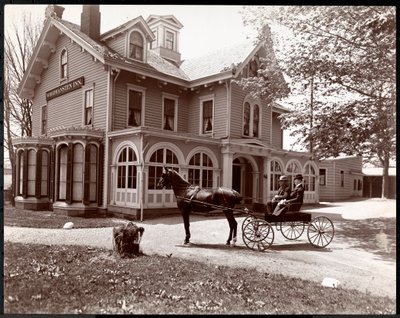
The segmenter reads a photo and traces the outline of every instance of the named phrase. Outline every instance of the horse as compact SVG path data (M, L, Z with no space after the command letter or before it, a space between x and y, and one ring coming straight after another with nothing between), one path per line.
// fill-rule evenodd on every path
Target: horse
M242 197L236 190L221 187L212 189L202 189L198 186L192 185L182 177L179 173L172 169L164 167L165 172L163 172L157 184L158 188L172 187L175 196L177 200L177 205L182 214L185 231L184 245L190 244L190 236L191 238L189 217L190 211L201 212L208 212L216 209L221 208L229 224L230 230L226 245L235 246L237 231L237 222L233 214L233 210L234 206L242 201Z

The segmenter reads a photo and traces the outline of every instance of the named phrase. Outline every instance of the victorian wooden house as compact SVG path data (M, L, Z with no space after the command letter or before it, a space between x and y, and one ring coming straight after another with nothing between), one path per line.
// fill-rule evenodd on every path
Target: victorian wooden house
M234 81L257 71L260 57L266 56L266 50L273 50L262 42L237 44L200 58L182 60L179 48L181 24L174 15L139 17L100 35L100 13L98 5L84 5L79 26L62 19L63 7L50 6L43 30L19 89L19 95L33 101L33 137L14 140L16 162L14 184L16 206L31 209L52 209L57 212L75 215L106 211L141 218L155 211L161 214L177 205L171 189L157 189L156 184L164 166L173 167L192 183L205 187L225 186L240 191L247 202L265 202L272 197L277 189L277 180L281 174L292 175L303 172L306 186L306 202L318 202L318 163L310 159L310 153L283 150L283 135L278 115L287 110L276 104L253 98Z

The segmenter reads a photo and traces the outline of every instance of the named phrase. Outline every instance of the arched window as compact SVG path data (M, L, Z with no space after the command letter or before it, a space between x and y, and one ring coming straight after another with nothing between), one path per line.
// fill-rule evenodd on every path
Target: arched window
M118 157L117 166L117 188L122 189L136 189L137 185L137 166L133 163L137 162L136 154L132 148L126 145L121 151Z
M301 174L301 169L299 165L295 162L291 161L287 167L288 184L291 185L292 189L295 185L294 184L294 176L297 174Z
M243 106L243 133L242 131L243 136L248 137L252 137L259 138L260 136L260 108L258 104L253 103L246 101Z
M194 185L197 185L201 187L209 188L213 187L213 166L212 162L210 158L207 154L203 152L199 152L192 156L189 162L189 174L188 181Z
M43 196L47 196L48 194L48 184L49 164L49 154L47 151L43 150L41 150L41 191L40 195Z
M259 114L260 116L259 107L256 103L253 108L253 137L258 137L259 135L259 125L260 121Z
M36 175L36 151L34 150L29 150L28 153L28 159L27 188L27 195L29 196L33 196L35 195Z
M83 198L83 145L79 143L78 143L74 145L73 150L73 154L72 169L73 173L72 182L73 183L72 188L72 201L75 202L81 202Z
M307 164L305 167L305 171L303 177L303 182L305 190L306 191L315 191L316 173L314 168L311 164Z
M97 202L97 177L98 179L97 170L97 162L98 150L96 145L91 144L91 145L86 146L85 155L85 189L84 193L86 198L84 198L85 202Z
M62 79L67 78L68 74L68 54L66 49L63 49L61 53L60 68L60 75Z
M68 147L64 144L59 150L59 157L58 155L59 161L58 182L58 199L61 200L66 200L67 188L67 171L68 161L67 163Z
M249 136L250 134L250 105L247 101L244 105L243 122L243 135L245 136Z
M275 191L279 189L279 184L278 182L279 178L282 174L282 169L281 165L278 161L274 160L272 160L270 164L270 189L271 191Z
M24 156L26 155L24 151L20 151L19 153L18 160L18 168L19 166L18 173L18 179L17 177L18 183L17 194L20 195L24 194L23 193L23 185L24 163Z
M169 167L174 169L179 172L179 168L177 156L170 150L166 148L162 148L157 150L152 154L150 158L150 162L148 180L148 189L153 190L157 189L157 183L163 172L163 168L165 165Z
M141 34L137 31L133 31L130 35L129 44L129 57L138 60L143 61L144 53L144 40Z

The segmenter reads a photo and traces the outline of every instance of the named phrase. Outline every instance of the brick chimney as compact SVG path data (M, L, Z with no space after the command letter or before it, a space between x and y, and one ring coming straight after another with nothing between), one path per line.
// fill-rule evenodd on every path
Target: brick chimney
M61 19L62 19L63 12L65 9L64 7L57 5L49 5L46 7L45 14L46 18L49 16L53 17L57 17Z
M83 10L81 14L81 28L80 26L81 31L90 37L94 40L98 40L100 37L100 16L99 5L83 5Z

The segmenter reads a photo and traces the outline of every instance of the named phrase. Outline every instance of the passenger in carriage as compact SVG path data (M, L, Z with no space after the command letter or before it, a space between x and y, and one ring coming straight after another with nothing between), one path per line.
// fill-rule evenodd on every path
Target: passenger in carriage
M291 191L291 190L288 184L288 179L285 175L281 175L278 181L279 185L278 193L274 197L272 200L267 202L267 214L272 214L280 200L289 199Z
M278 215L288 212L286 211L294 212L298 212L300 209L303 203L304 193L304 187L302 182L303 178L302 174L299 174L295 175L294 180L295 186L293 190L291 191L288 199L281 200L278 204L276 209L274 210L273 215Z

